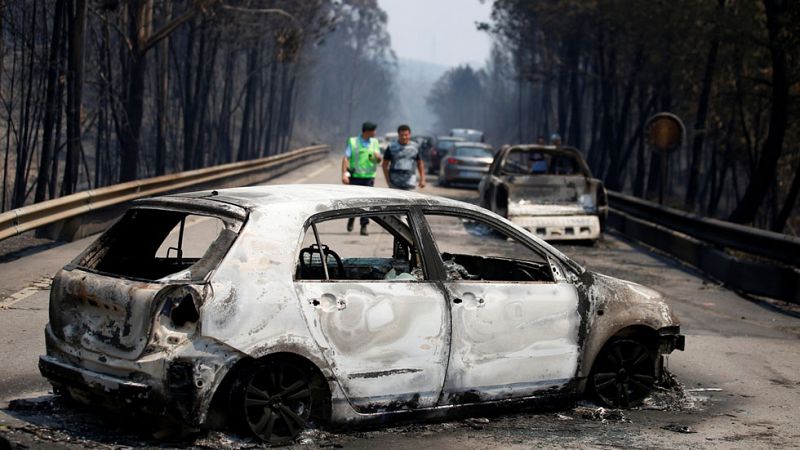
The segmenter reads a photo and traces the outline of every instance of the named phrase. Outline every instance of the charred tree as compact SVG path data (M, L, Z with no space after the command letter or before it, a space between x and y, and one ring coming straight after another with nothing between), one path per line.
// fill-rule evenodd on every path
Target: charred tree
M789 105L789 91L790 83L788 77L787 58L782 35L784 31L781 14L786 12L787 2L780 0L763 0L767 19L767 31L772 73L771 82L772 92L771 97L769 130L755 174L751 179L743 197L729 217L730 221L737 223L752 223L769 189L771 181L775 178L777 164L781 154L788 121Z
M43 130L43 137L34 202L46 201L55 145L54 136L57 112L62 102L57 96L60 90L58 85L62 83L62 73L61 48L64 44L64 26L66 14L66 0L57 0L54 10L53 25L51 36L47 70L47 81Z

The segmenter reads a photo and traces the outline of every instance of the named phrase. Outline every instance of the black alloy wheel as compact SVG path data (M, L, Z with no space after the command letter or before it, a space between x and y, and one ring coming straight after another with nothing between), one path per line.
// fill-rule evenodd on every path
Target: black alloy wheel
M591 390L601 402L611 407L620 408L626 408L638 405L650 394L656 382L656 358L651 350L641 342L630 339L614 339L608 342L596 359L589 381Z
M312 393L310 375L308 371L291 362L281 361L265 361L257 364L241 378L234 399L233 406L243 428L264 441L274 445L280 445L290 443L305 429L312 410Z

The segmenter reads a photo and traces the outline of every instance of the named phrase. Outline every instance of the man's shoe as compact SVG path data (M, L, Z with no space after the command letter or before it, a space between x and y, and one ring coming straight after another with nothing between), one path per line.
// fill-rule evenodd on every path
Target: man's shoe
M368 236L369 234L367 230L367 229L366 225L362 225L360 230L360 234L363 236Z
M347 230L348 232L352 232L353 230L353 221L348 221L347 226Z

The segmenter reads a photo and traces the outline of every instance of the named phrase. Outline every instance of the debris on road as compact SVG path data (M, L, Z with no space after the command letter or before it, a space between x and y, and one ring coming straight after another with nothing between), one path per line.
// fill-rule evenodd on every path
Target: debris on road
M679 433L690 434L696 433L698 432L691 427L686 425L674 424L669 424L661 428L663 429Z
M578 406L572 411L577 415L587 420L598 421L602 423L612 422L625 423L631 423L630 419L620 410L601 407Z
M469 426L474 429L475 429L479 430L484 428L484 425L489 424L490 421L486 418L479 417L477 418L470 418L465 420L464 422Z
M650 395L644 400L640 409L647 410L670 411L683 411L696 409L698 403L704 402L707 398L689 394L692 390L684 387L671 372L665 370L662 378L662 382L658 384Z

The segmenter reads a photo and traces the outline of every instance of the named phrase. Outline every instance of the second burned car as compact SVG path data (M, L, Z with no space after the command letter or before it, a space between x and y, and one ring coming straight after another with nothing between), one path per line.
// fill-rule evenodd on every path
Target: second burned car
M545 240L596 240L600 238L607 214L607 194L602 182L594 177L580 153L575 148L538 145L514 145L504 147L497 153L488 173L481 181L479 186L481 205L505 217Z
M503 404L587 394L615 407L633 406L647 396L661 374L663 355L684 347L677 320L660 294L643 286L588 271L549 245L508 221L475 205L403 191L352 186L295 185L234 189L175 195L137 201L119 222L53 278L45 354L40 359L40 370L53 384L55 391L94 404L137 406L156 414L168 414L193 426L217 426L220 420L271 443L287 442L311 425L377 422L410 414L443 417L464 407ZM368 238L343 233L348 217L367 216L379 226Z

